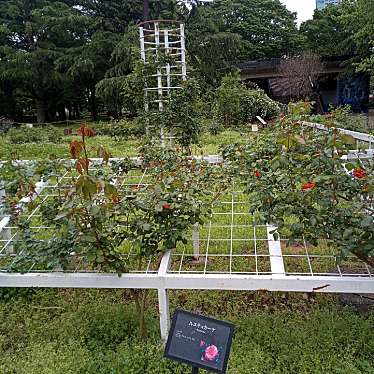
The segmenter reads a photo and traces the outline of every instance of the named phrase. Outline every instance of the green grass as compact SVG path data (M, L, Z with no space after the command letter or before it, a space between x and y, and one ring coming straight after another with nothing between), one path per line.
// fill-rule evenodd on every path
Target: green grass
M12 153L16 153L18 158L30 160L35 159L47 159L51 154L59 158L70 158L69 147L70 141L79 137L67 136L63 138L61 144L43 143L10 144L5 136L3 137L0 137L0 159L4 160L9 159ZM135 140L128 140L121 142L117 142L109 136L96 136L98 137L88 139L87 143L91 150L88 155L91 157L96 157L96 149L101 145L105 147L112 155L113 157L136 156L136 151L140 144L140 142Z
M51 154L60 158L69 158L69 145L71 140L79 138L76 136L64 136L60 144L46 143L37 143L11 144L6 136L0 136L0 160L8 160L12 154L16 153L19 159L43 159L48 158ZM142 139L131 139L120 141L115 141L112 137L102 135L87 139L87 143L91 149L90 157L96 157L95 149L102 145L110 152L113 157L136 156L137 150L141 144ZM194 154L217 154L220 146L238 142L243 142L248 138L249 134L242 134L235 131L227 130L217 135L203 134L199 145L192 146ZM62 132L62 129L56 127L56 131Z
M163 359L163 348L158 337L158 325L156 295L152 293L149 308L148 324L150 328L150 338L145 342L139 341L137 334L136 317L127 291L95 290L60 290L22 291L23 296L15 295L7 299L8 291L0 291L3 297L0 303L0 374L97 374L190 373L189 369L183 365ZM355 314L351 310L338 308L333 297L319 295L311 297L307 302L301 295L240 292L174 291L169 293L172 308L179 307L234 322L236 330L229 366L229 374L272 373L348 373L374 373L374 314L366 319Z

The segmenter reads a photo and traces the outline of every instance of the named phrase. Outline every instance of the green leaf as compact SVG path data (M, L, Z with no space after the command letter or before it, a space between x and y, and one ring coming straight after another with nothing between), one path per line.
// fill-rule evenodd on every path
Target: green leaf
M82 236L83 241L89 242L91 243L95 243L96 241L96 237L94 235L86 234Z
M350 145L354 145L356 144L356 140L353 136L346 134L342 134L340 137L342 142L344 142L346 144Z
M105 186L104 193L107 197L111 197L118 196L118 191L116 187L112 184L110 183L106 183Z
M70 213L66 211L62 211L64 212L60 212L59 215L58 213L54 219L56 221L61 219L67 217Z
M355 165L351 163L346 163L345 166L348 171L350 171L354 169L355 167Z

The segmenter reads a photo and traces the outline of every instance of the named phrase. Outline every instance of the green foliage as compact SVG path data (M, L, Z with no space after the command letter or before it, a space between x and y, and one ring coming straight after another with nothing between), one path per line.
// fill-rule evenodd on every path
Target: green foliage
M13 0L0 3L0 23L5 26L5 42L1 45L0 52L2 57L0 67L0 80L10 82L13 87L21 87L35 102L39 122L46 122L48 112L55 108L62 103L51 99L55 97L63 102L63 98L57 94L65 89L69 83L67 77L63 77L55 68L55 63L63 54L65 49L79 46L84 40L84 27L88 18L80 13L75 7L70 7L66 2L46 1L35 0L31 1L19 1Z
M349 130L360 132L368 132L368 128L367 117L364 115L353 114L350 106L346 105L333 110L333 115L336 127L343 128ZM315 115L310 117L309 121L324 124L329 124L330 120L328 116L319 115Z
M338 57L343 56L349 53L347 42L347 38L349 37L349 32L344 27L341 21L343 10L341 6L331 6L325 8L322 10L316 10L312 20L308 20L300 25L300 32L305 38L305 48L310 51L320 56L327 57Z
M51 155L60 158L69 158L68 144L72 137L64 137L60 144L44 143L39 143L11 144L8 140L7 136L0 136L0 159L5 161L10 159L11 155L17 155L17 159L38 160L47 159ZM114 157L136 156L138 148L141 146L144 140L143 138L133 137L129 139L122 138L118 141L110 136L105 135L101 135L87 140L89 147L89 157L96 157L96 152L93 150L103 144L110 154ZM232 130L225 130L219 127L222 132L215 136L211 136L207 131L201 135L199 145L193 146L192 149L193 154L198 155L202 153L207 154L217 154L220 144L234 143L245 140L242 133ZM107 131L111 132L112 128L110 124L103 124L98 126L97 132L100 134ZM203 128L208 131L206 120L203 124ZM96 124L92 126L96 131Z
M252 211L262 215L263 219L278 226L280 234L285 229L289 230L291 242L303 238L315 246L319 239L325 239L339 250L342 260L352 253L369 264L374 265L374 231L373 220L374 166L372 161L358 158L344 163L342 156L347 155L352 147L356 146L355 139L338 131L334 112L329 118L326 131L316 133L311 128L302 128L298 122L300 115L305 115L305 103L300 108L292 103L291 115L284 117L261 138L244 146L232 146L224 151L224 156L232 161L234 170L245 178L247 185L246 189L251 199ZM289 217L295 217L295 221L289 222Z
M300 31L305 39L305 48L325 57L340 56L351 56L350 63L345 65L349 68L353 68L358 71L372 73L374 65L373 66L374 27L372 22L374 15L374 8L372 0L362 0L352 1L348 0L343 2L340 6L328 7L320 11L316 10L313 19L305 22L301 25Z
M104 123L99 123L92 126L98 136L109 136L116 141L121 141L133 138L141 138L145 133L145 127L140 119L137 118L133 120L120 120L116 122Z
M0 114L21 122L32 122L36 118L39 123L65 119L65 108L69 108L72 118L78 118L89 111L94 120L102 109L115 118L125 115L138 116L142 113L144 80L139 79L139 47L137 23L142 17L143 0L124 1L116 0L110 2L89 0L83 1L11 0L0 2L0 100L2 104ZM296 26L295 17L279 0L225 0L202 4L196 1L189 1L191 7L187 8L184 1L161 0L150 2L150 18L182 19L186 25L186 43L189 59L190 75L198 77L203 92L218 85L224 75L234 70L238 61L252 59L280 57L287 55L298 55L303 48L324 56L353 56L349 65L359 71L371 72L373 64L373 31L372 27L373 9L371 0L345 1L341 6L331 7L316 12L314 19L303 24L299 33Z
M190 368L163 358L163 347L159 339L156 295L151 296L151 311L149 320L151 334L147 342L139 341L135 333L136 312L128 303L128 293L121 290L42 290L38 291L32 298L14 298L10 301L0 301L0 372L6 374L57 374L61 373L76 374L104 374L111 373L148 374L181 374L189 372ZM373 315L363 318L347 310L338 309L334 301L327 302L324 298L315 296L319 304L313 307L309 305L304 311L306 301L300 296L253 293L201 291L170 293L171 304L192 311L202 311L216 318L227 319L235 324L236 332L230 357L228 374L267 373L303 373L313 374L328 373L337 374L341 373L368 374L372 373L372 358L374 354ZM288 301L295 303L288 308L281 305ZM233 309L229 313L229 306L234 298L235 302ZM269 312L268 308L278 305L278 310Z
M39 143L53 143L57 144L61 142L62 136L61 132L55 128L51 127L38 127L30 128L26 126L24 126L17 128L13 127L8 131L7 136L11 144Z
M109 110L116 116L124 109L135 116L138 112L139 102L138 96L143 94L144 82L140 79L139 81L140 74L137 72L143 67L139 64L138 29L135 27L130 27L125 35L119 40L114 49L109 60L111 65L107 70L105 74L96 85L96 93L103 101ZM141 95L141 105L144 105Z
M217 85L221 77L233 68L234 63L240 60L256 59L270 57L280 57L285 54L296 53L299 49L301 41L296 27L295 17L279 0L224 0L193 7L187 21L187 46L193 62L201 76L207 83Z
M199 136L201 132L200 115L201 117L200 110L198 101L200 97L200 88L198 82L192 78L182 83L182 88L178 90L171 95L170 102L163 114L165 119L165 128L169 129L176 138L178 143L185 149L190 149L192 144L196 144L199 140Z
M215 107L217 120L226 127L238 127L249 123L254 120L257 115L261 116L265 119L269 119L279 114L280 109L277 103L272 100L261 90L248 89L241 83L236 75L228 75L222 79L222 83L218 88L216 92L216 98Z
M186 234L194 224L201 223L210 212L211 204L227 186L225 168L215 168L208 163L196 161L170 150L168 155L164 149L159 153L156 148L142 155L141 174L146 168L152 183L133 185L126 185L120 188L116 183L118 171L124 176L136 167L129 159L109 165L110 154L101 146L96 149L97 155L102 160L100 168L89 168L93 161L87 157L89 151L86 139L96 136L94 130L82 124L78 131L81 138L73 140L70 145L71 156L74 160L74 170L71 160L52 160L24 166L12 161L4 165L16 171L12 182L16 192L7 199L14 224L19 228L19 241L16 248L25 255L12 263L8 270L22 272L29 268L30 264L35 262L46 269L60 268L67 270L76 267L78 261L93 269L121 274L132 269L141 270L146 260L156 260L164 251L176 248L179 242L187 243ZM35 197L24 204L26 210L33 210L39 201L35 193L35 181L42 177L55 187L55 195L39 208L39 224L49 226L48 235L41 238L30 222L20 215L15 202L24 197ZM144 321L147 295L147 290L132 290L140 321L141 336L146 337ZM63 179L59 176L75 172L72 178Z
M0 302L6 301L10 301L11 302L16 298L30 299L36 294L37 290L32 288L11 288L1 287L0 290Z
M364 71L369 73L374 74L374 54L373 50L374 46L374 27L373 22L374 12L374 8L372 0L359 0L356 2L346 2L342 5L344 12L341 18L344 26L350 33L350 38L349 40L357 57L354 60L356 68L360 71Z

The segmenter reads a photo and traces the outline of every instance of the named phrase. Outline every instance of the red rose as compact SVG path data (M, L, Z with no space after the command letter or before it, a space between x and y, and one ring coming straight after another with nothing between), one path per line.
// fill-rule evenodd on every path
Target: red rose
M365 178L366 176L366 170L362 168L356 168L355 170L354 168L353 174L355 178L360 179Z
M303 191L310 190L314 189L316 187L316 183L314 182L309 182L305 183L302 187L302 189Z
M170 209L170 204L166 203L164 203L162 207L163 207L164 210L166 210Z
M262 177L261 176L261 172L258 170L255 171L255 176L258 178Z

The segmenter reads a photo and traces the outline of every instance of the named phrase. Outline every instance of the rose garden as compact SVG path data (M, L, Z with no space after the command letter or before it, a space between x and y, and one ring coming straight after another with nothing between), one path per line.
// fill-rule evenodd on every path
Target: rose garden
M333 105L326 111L322 110L317 72L287 78L291 88L300 85L285 103L278 101L256 83L243 81L226 53L234 53L236 62L247 47L245 36L218 29L223 26L217 21L216 40L200 41L213 56L204 55L195 45L205 17L211 21L233 4L228 0L220 4L175 5L185 12L183 21L169 21L177 18L175 8L151 4L150 10L160 21L129 22L123 39L102 31L80 47L81 30L98 27L80 7L33 4L33 22L46 32L45 43L37 46L39 53L51 43L59 54L57 38L67 38L68 49L54 61L53 74L68 74L72 82L51 76L70 100L91 109L91 116L82 112L74 118L47 121L48 113L41 117L39 98L37 121L6 121L0 131L0 373L188 373L189 367L162 357L174 310L182 309L235 324L232 348L227 373L371 373L374 369L373 303L374 297L374 136L363 114L355 113L351 105ZM0 70L7 84L17 86L21 76L14 77L21 61L10 55L13 1L9 1L4 24L4 51L0 50ZM106 34L108 42L119 43L110 51L110 64L101 80L92 85L87 83L95 76L88 61L96 52L89 51ZM208 339L199 341L199 361L221 364L222 347ZM350 67L371 73L372 55L364 58L358 46ZM73 83L88 84L83 105L73 94ZM31 105L26 92L14 87L14 99L25 108ZM365 0L355 5L343 2L341 13L366 10ZM74 15L76 31L67 36L60 22L71 22ZM306 46L303 61L317 61ZM270 4L286 10L277 0L263 6L268 12ZM319 23L318 17L333 11L330 7L309 22ZM35 63L35 50L29 48L30 64ZM57 18L52 28L48 16ZM93 111L93 91L98 97ZM42 63L53 55L38 57ZM2 52L8 59L3 69ZM241 42L244 49L234 52ZM288 70L282 65L283 79Z

